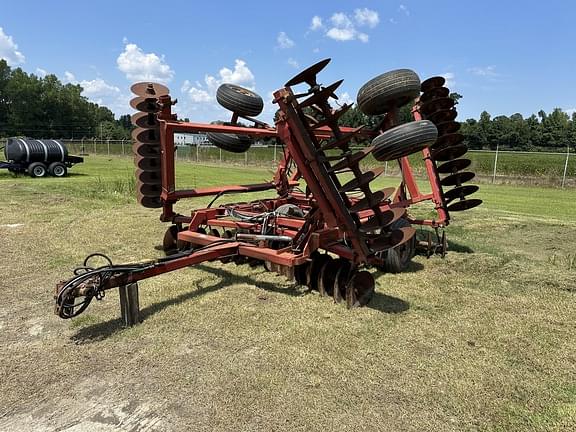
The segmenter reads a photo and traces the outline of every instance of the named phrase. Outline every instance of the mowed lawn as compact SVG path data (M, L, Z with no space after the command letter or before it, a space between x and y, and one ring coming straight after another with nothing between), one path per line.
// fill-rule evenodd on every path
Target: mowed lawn
M378 292L368 308L349 310L261 268L211 262L140 282L141 324L125 330L120 326L117 291L109 291L103 301L94 301L82 316L66 322L53 314L53 292L57 281L68 278L88 253L104 252L118 264L162 256L157 249L167 225L159 222L159 211L141 208L133 197L134 184L131 158L89 157L65 179L18 177L0 171L0 295L0 431L229 431L576 431L576 190L481 185L482 207L454 215L447 232L451 250L445 259L416 257L408 272L397 275L375 273ZM212 167L182 163L178 167L180 185L244 184L270 180L272 168ZM177 209L184 214L209 202L210 198L180 202ZM247 200L247 196L221 197L218 203ZM397 185L398 179L387 177L379 185Z

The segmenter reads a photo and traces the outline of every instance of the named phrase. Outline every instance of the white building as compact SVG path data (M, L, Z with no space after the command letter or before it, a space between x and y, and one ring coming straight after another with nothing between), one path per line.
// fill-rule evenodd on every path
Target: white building
M174 143L176 146L180 146L193 145L191 146L200 145L208 145L210 144L207 138L206 134L200 133L196 134L182 133L174 133Z

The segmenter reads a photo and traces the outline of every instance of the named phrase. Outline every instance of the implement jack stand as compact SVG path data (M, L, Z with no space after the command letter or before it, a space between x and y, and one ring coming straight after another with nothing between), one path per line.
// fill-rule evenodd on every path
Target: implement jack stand
M133 283L119 287L121 318L125 327L131 327L140 322L139 317L139 308L138 287L138 283Z

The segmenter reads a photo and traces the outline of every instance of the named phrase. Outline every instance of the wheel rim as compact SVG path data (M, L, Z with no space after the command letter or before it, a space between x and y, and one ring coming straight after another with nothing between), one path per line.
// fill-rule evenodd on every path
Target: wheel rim
M55 176L59 177L64 175L64 168L61 166L56 166L53 171Z
M44 168L40 166L35 166L33 170L34 175L39 177L43 176L45 172Z

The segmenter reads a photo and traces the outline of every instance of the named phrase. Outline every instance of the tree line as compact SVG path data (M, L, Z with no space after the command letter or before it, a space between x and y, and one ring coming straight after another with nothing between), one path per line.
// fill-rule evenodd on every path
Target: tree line
M91 102L81 94L84 88L77 84L63 84L53 73L42 77L26 73L20 68L13 69L8 66L6 61L0 59L0 137L19 136L38 138L61 138L70 139L88 137L102 137L106 139L125 139L130 137L130 116L126 115L117 120L110 109Z
M549 114L542 110L526 118L518 113L508 116L501 115L493 117L486 111L482 112L479 120L473 119L468 119L462 122L459 133L464 135L464 142L472 149L479 149L494 150L498 147L503 150L532 151L563 151L569 146L576 149L576 112L570 116L560 108L556 108ZM339 119L342 126L358 127L364 124L369 127L377 125L381 120L383 116L366 116L357 107L353 107ZM411 106L405 106L400 109L399 115L401 124L412 120ZM456 106L462 97L459 93L451 93L450 97L454 99Z
M113 112L106 107L91 102L81 94L84 89L78 84L64 84L53 74L42 77L24 72L21 68L11 69L5 60L0 60L0 137L17 136L25 136L35 138L55 138L78 139L84 138L129 139L132 128L129 114L123 115L116 119ZM571 116L557 107L550 114L541 111L526 118L517 113L508 117L503 115L493 117L486 111L482 112L479 119L468 119L462 122L460 132L464 135L466 144L472 149L489 149L526 150L557 151L576 144L576 112ZM339 119L341 125L355 127L366 125L373 127L380 122L382 116L366 116L355 105ZM412 121L409 105L400 109L400 122ZM457 93L450 93L457 105L462 96ZM316 114L312 110L309 114Z

